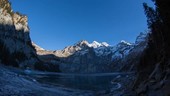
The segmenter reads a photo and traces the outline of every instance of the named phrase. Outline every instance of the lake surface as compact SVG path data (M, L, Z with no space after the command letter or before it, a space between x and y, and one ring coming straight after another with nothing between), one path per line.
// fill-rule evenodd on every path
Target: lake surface
M41 72L30 72L25 71L28 75L32 77L37 81L41 83L48 84L53 86L57 86L69 88L84 90L93 91L97 91L112 90L121 88L121 84L118 82L112 82L113 79L118 78L124 77L128 75L126 74L130 74L128 73L105 73L87 74L77 74L59 73Z
M83 90L90 91L101 91L112 90L116 90L122 87L121 83L119 81L115 82L115 81L113 82L114 79L119 78L125 77L129 75L127 74L132 74L130 73L105 73L87 74L77 74L61 73L47 72L43 72L27 70L19 71L17 69L17 73L21 74L22 75L30 77L35 81L40 83L49 85L54 86L67 88Z
M35 79L39 82L48 84L52 85L65 87L70 88L76 89L87 90L97 91L105 89L106 90L108 90L114 86L116 87L117 83L113 84L111 84L112 79L116 76L96 76L80 75L59 75L49 74L47 75L41 75L35 76Z

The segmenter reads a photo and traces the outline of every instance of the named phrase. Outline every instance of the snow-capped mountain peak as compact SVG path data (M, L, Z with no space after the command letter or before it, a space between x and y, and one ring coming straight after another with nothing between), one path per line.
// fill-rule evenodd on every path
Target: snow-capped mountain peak
M102 42L102 44L101 42L102 46L106 46L105 47L111 46L106 42Z
M93 41L90 45L89 43L89 47L97 48L101 46L101 43L97 42L98 41Z
M74 45L76 46L89 46L89 45L88 41L84 40L83 40L79 41L79 42Z
M133 45L131 43L124 41L126 40L121 40L121 43L128 45Z
M108 43L104 42L100 43L96 41L93 41L93 42L89 44L89 47L97 48L100 47L106 47L110 46Z
M79 41L79 42L75 44L75 46L84 47L85 46L95 48L103 47L107 47L110 46L108 43L104 42L100 43L96 41L94 41L91 43L89 43L89 42L85 40L83 40Z

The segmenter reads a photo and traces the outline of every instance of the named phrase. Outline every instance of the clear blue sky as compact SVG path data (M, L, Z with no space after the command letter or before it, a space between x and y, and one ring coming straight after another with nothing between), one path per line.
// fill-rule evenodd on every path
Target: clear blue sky
M146 18L143 10L142 3L146 1L149 5L153 5L152 4L151 0L11 0L13 9L27 15L29 19L30 32L31 39L36 43L42 47L49 50L62 49L67 46L75 43L81 40L86 40L90 42L95 40L101 42L108 42L109 44L114 45L122 40L125 40L129 42L134 42L137 35L141 32L147 30Z

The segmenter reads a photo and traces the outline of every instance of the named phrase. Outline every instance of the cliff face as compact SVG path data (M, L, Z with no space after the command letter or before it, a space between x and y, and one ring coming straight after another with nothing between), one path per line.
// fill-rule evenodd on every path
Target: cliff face
M29 29L27 19L28 21L27 16L21 14L12 10L11 5L8 0L0 0L0 62L6 65L9 65L22 68L29 67L33 68L35 63L38 62L36 55L35 49L33 48L29 34Z

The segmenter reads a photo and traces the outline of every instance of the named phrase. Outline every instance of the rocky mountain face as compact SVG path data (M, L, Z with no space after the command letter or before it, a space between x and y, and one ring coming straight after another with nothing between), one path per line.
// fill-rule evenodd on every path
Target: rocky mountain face
M65 47L63 50L59 50L51 51L45 50L42 48L33 43L33 45L37 51L37 54L39 54L39 59L47 63L49 62L54 64L52 65L58 65L61 72L68 72L91 73L99 73L104 72L123 71L132 71L136 70L135 67L139 60L141 54L146 46L147 42L147 34L145 33L141 33L137 38L135 43L133 44L126 42L123 40L119 43L117 45L113 46L110 45L105 42L99 43L96 41L92 41L94 42L90 43L87 41L83 40L77 43L72 46Z
M34 68L34 64L38 61L36 53L36 51L33 46L32 47L31 40L29 34L29 29L27 20L28 20L27 16L21 14L12 10L11 5L8 0L0 0L0 62L6 65L9 65L22 68L31 67L29 68Z

